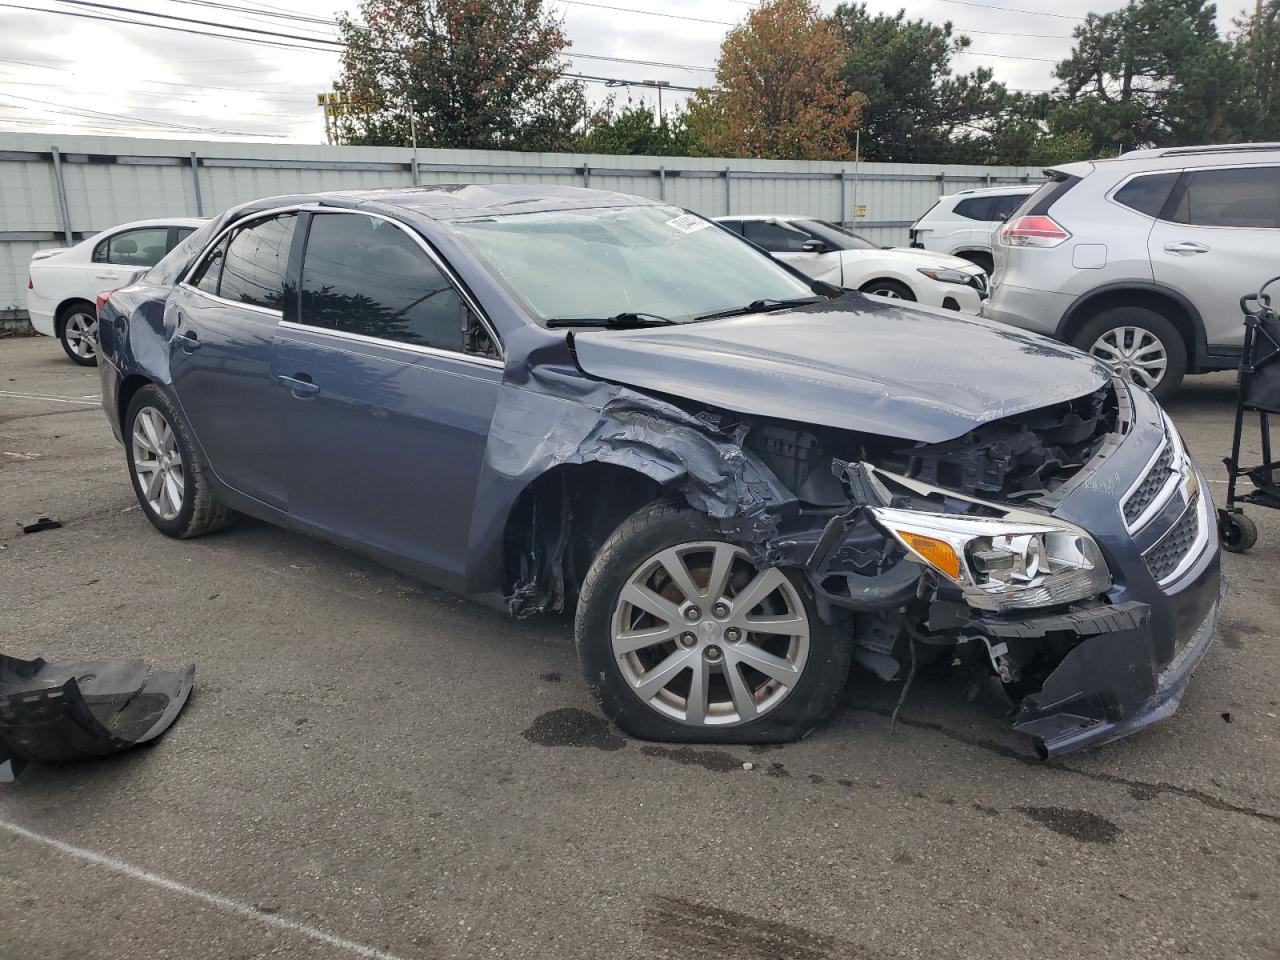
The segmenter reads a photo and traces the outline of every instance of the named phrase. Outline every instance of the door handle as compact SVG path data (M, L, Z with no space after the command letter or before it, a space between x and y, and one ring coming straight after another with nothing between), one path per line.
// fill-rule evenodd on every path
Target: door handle
M190 354L198 350L201 346L198 336L194 331L188 331L179 337L181 347L184 353Z
M1164 247L1165 251L1171 253L1178 255L1187 256L1209 252L1210 248L1206 245L1202 243L1191 241L1174 242L1166 243Z
M95 274L96 278L101 279L114 280L119 278L119 273L99 273Z
M292 376L278 375L278 379L288 387L295 398L305 399L318 393L320 389L311 379L310 375L300 372Z

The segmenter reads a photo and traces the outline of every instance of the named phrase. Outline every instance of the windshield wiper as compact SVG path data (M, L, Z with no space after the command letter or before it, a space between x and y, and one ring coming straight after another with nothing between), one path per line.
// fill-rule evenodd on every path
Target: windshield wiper
M763 299L754 301L745 306L697 315L693 320L705 320L730 317L755 313L772 311L787 308L793 306L805 305L819 302L821 297L804 297L784 300L774 299Z
M608 329L628 328L667 325L677 322L659 315L640 312L623 312L607 318L550 318L545 321L545 325L549 328L582 327L602 327Z

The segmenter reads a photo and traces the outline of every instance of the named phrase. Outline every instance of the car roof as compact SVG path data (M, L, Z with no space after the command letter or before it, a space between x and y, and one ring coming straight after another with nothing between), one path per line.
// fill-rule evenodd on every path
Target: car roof
M352 209L369 208L408 212L431 220L455 220L564 210L637 206L670 206L660 201L611 191L540 184L490 183L486 184L442 184L362 190L348 190L323 193L265 198L246 205L239 209L244 212L311 203Z
M788 214L751 214L749 215L730 215L712 218L716 222L732 220L737 221L764 221L773 220L796 221L807 221L822 220L822 217L809 214L792 215Z
M210 218L196 217L169 217L167 218L160 218L132 221L111 226L100 231L100 233L113 233L117 231L136 228L163 226L189 226L198 227L208 222Z
M1083 178L1099 169L1126 175L1131 172L1153 172L1229 164L1245 165L1280 161L1280 143L1243 143L1134 150L1116 157L1059 165L1045 170L1046 174L1062 173Z

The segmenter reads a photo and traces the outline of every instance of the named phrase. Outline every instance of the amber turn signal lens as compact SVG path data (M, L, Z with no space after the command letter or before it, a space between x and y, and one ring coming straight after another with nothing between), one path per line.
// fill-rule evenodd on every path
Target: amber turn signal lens
M902 541L927 562L954 580L960 580L961 565L959 557L953 547L945 541L905 530L898 530L897 532Z

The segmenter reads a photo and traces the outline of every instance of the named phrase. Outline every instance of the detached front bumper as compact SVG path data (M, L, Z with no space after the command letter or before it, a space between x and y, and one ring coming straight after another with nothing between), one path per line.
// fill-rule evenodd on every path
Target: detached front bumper
M1214 639L1224 584L1215 563L1201 586L1217 584L1217 594L1204 617L1179 638L1170 659L1164 660L1152 626L1151 607L1135 601L1112 605L1099 605L1069 614L1020 622L978 621L974 625L993 649L1020 640L1038 642L1048 635L1074 632L1083 638L1046 678L1040 690L1023 698L1014 721L1014 729L1032 737L1041 756L1049 758L1120 739L1170 716L1176 709L1190 679Z

